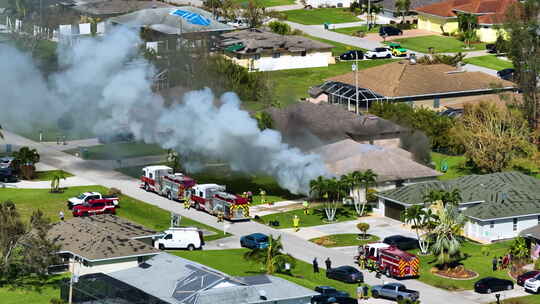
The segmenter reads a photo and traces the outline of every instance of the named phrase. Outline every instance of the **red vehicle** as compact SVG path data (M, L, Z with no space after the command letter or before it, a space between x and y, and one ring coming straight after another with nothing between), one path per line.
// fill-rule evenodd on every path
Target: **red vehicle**
M81 204L73 207L72 213L74 217L83 216L90 216L98 214L116 214L116 209L115 205L111 202L91 202L93 203L86 202L88 203Z
M118 206L119 198L114 196L109 196L103 195L98 192L85 192L75 197L69 198L67 204L68 208L71 209L75 206L80 205L86 203L107 203L112 202L116 206Z
M172 168L165 166L148 166L143 168L143 174L141 177L141 183L140 187L148 191L155 192L172 200L184 200L185 192L187 190L196 184L195 180L180 173L174 174Z
M531 278L533 278L539 274L540 274L540 271L532 270L534 271L529 271L522 274L517 277L517 284L520 286L524 286L524 282L527 280Z
M366 258L372 260L377 270L385 273L387 277L400 278L417 277L419 274L419 266L420 262L417 256L401 250L394 246L383 243L371 243L364 246L364 253Z
M205 211L213 215L217 215L219 212L223 212L223 217L228 220L242 220L249 219L249 207L250 205L248 199L243 197L225 192L225 186L214 184L203 184L199 185L196 185L190 189L191 206L199 210Z

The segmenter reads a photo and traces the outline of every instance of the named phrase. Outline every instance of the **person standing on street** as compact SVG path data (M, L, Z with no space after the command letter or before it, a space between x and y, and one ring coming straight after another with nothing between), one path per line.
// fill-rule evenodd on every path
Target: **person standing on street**
M300 218L296 215L294 215L293 220L293 225L295 232L298 232L300 228L299 227Z
M325 261L326 269L328 270L332 269L331 266L332 263L329 257L327 257L327 259Z
M493 257L492 262L492 270L495 271L497 270L497 258L495 257Z
M312 265L313 263L313 272L315 273L319 273L319 268L317 259L316 256L313 260Z
M65 217L64 213L62 212L64 211L60 211L59 213L59 217L61 221L64 221Z

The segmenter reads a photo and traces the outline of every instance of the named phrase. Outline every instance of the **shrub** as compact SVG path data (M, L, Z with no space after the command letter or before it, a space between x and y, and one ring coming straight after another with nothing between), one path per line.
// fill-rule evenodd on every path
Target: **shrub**
M116 188L112 187L114 188L110 188L108 192L108 195L113 196L118 196L122 195L122 191L120 189Z
M268 24L268 26L272 32L282 35L290 35L292 31L291 27L286 23L278 21L273 21Z
M536 260L534 264L534 269L536 270L540 270L540 258L536 259Z
M287 20L288 18L288 17L285 13L276 11L271 11L267 13L267 16L271 18L275 18L279 20Z
M356 31L354 34L354 36L360 37L361 38L365 37L366 33L365 31L359 30L360 31Z

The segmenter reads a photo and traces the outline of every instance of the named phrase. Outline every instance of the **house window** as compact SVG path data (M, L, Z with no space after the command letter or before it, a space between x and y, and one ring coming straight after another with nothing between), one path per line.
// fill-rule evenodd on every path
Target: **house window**
M519 219L515 218L513 220L513 231L517 231L517 226L518 220Z
M278 53L273 53L273 56L271 57L276 58L280 58L280 55L282 54Z
M494 227L494 221L491 221L490 224L490 228L493 229Z

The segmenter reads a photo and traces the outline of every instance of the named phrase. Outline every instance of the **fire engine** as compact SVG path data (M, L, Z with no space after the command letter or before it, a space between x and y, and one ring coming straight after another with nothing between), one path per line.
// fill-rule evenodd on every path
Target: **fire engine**
M249 219L249 202L247 198L242 197L225 192L226 188L222 185L212 184L201 184L193 186L189 191L190 191L191 206L199 210L205 211L212 215L216 215L220 212L223 212L223 218L230 220L242 220Z
M364 246L364 254L367 259L371 260L375 268L374 270L380 271L389 277L400 278L415 277L419 275L419 259L414 255L401 250L394 246L383 243L369 243Z
M148 191L152 191L166 197L171 200L183 200L184 198L185 191L195 185L195 180L180 173L174 174L172 168L165 166L148 166L143 168L143 174L141 177L141 183L140 187Z

